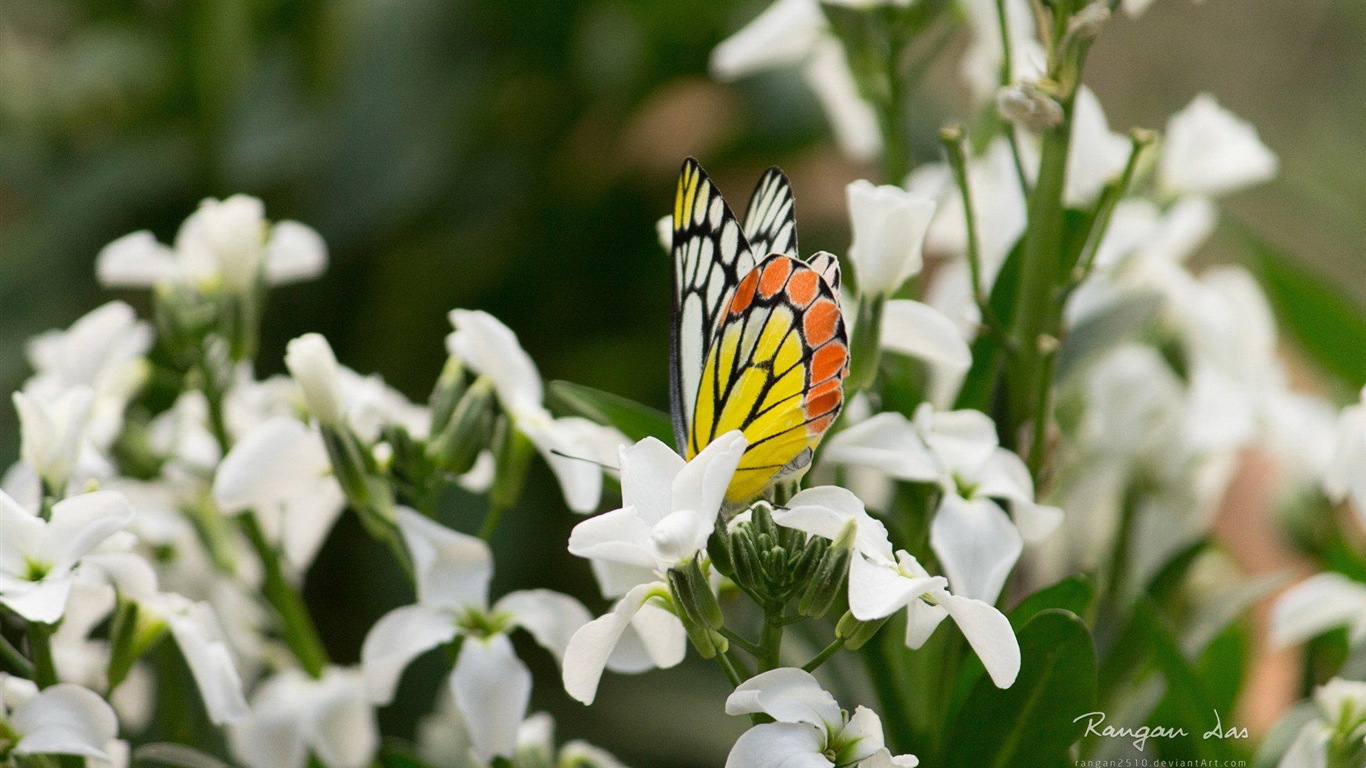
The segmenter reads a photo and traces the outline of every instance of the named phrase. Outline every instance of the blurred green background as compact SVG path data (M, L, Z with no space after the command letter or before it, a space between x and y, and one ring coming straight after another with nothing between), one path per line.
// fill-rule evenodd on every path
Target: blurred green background
M332 264L325 278L272 293L260 373L278 372L285 341L307 330L323 331L348 366L384 377L414 399L423 400L444 358L445 313L456 306L489 310L515 329L548 378L566 378L665 407L669 262L655 240L654 221L669 210L677 164L695 153L733 199L743 199L763 166L784 165L797 187L804 248L844 251L843 186L875 171L839 157L819 108L794 71L721 86L705 76L709 50L765 7L765 2L625 0L144 0L140 1L0 0L0 382L11 392L27 375L22 342L34 333L67 324L110 297L94 283L93 260L101 245L131 230L149 228L166 241L202 197L244 192L263 198L272 219L296 218L315 227L330 244ZM1120 131L1134 125L1157 127L1203 89L1252 122L1283 161L1280 180L1230 201L1231 213L1366 298L1366 162L1366 5L1358 0L1159 0L1144 18L1114 20L1094 52L1088 78ZM540 673L534 704L555 711L564 737L585 736L641 765L717 765L742 724L720 714L725 681L706 664L638 678L608 677L596 708L585 709L563 696L547 656L528 650ZM310 576L307 591L337 661L354 662L365 628L386 609L409 599L402 580L347 520ZM533 488L496 538L499 571L494 591L550 584L572 591L600 610L584 565L563 554L563 541L572 522L543 467ZM919 159L936 159L933 130L946 119L966 117L952 49L920 94ZM406 677L404 698L382 716L402 734L438 684L436 659ZM0 466L17 458L15 419L9 406L0 409ZM145 295L119 296L145 308Z

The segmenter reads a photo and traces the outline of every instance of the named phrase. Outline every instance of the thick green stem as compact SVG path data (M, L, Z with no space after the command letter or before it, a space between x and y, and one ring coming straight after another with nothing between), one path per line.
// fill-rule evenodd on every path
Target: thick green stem
M895 673L895 664L886 646L897 641L881 632L862 648L869 677L879 701L879 710L888 738L888 745L896 754L910 750L915 739L911 718Z
M781 665L781 650L784 627L781 605L765 609L765 619L760 641L762 653L758 656L758 664L759 672L765 672L776 668Z
M50 687L58 682L50 641L53 630L52 626L36 622L29 622L27 629L27 638L34 671L34 681L40 689Z
M252 511L242 514L242 527L253 547L262 561L265 571L264 582L264 594L281 618L283 626L283 635L286 643L307 673L315 678L320 678L328 662L328 656L302 598L285 576L278 553L267 541L259 522Z
M1061 276L1064 229L1064 195L1067 164L1071 138L1072 99L1063 104L1064 120L1044 133L1039 179L1028 201L1028 227L1025 237L1018 296L1012 326L1012 335L1017 354L1007 363L1007 421L1002 437L1008 445L1017 446L1022 428L1030 423L1037 432L1045 428L1047 413L1035 412L1040 399L1039 390L1050 386L1047 358L1057 336L1057 297Z
M11 672L28 679L33 679L36 673L34 664L26 657L6 638L0 635L0 656L8 666Z

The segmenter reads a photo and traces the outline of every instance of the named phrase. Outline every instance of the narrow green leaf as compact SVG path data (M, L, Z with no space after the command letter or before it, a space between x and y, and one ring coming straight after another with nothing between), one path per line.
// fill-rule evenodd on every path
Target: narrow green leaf
M1082 735L1085 725L1081 717L1094 709L1096 662L1092 639L1084 623L1070 612L1050 608L1035 615L1018 633L1022 662L1020 673L1012 688L1001 690L985 677L979 680L957 718L950 724L942 764L951 768L1052 768L1065 762L1070 746Z
M671 419L667 414L621 396L570 382L556 380L548 385L548 394L552 407L561 412L571 413L604 425L615 427L633 441L653 436L670 445L674 443Z
M1240 227L1236 229L1245 245L1252 265L1266 292L1283 326L1305 354L1325 371L1337 377L1354 390L1366 384L1366 310L1331 281L1311 271L1302 263L1258 237L1249 230Z
M1009 612L1008 617L1013 628L1018 632L1032 619L1038 614L1048 609L1060 609L1081 616L1086 614L1094 596L1094 589L1090 579L1084 575L1079 574L1068 577L1025 598Z
M212 756L184 744L166 742L142 745L132 752L133 764L150 763L172 766L179 768L231 768L230 765Z

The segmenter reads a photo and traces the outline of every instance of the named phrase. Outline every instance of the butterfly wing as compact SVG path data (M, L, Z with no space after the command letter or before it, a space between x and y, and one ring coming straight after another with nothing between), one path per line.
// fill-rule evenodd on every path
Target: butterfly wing
M778 167L771 167L765 172L756 186L747 207L743 230L757 259L775 253L798 256L798 247L795 220L795 201L789 180Z
M750 246L737 220L715 187L695 159L687 158L680 172L673 215L673 235L674 289L671 331L671 407L675 434L680 452L684 452L688 425L692 422L703 368L722 312L740 278L752 270L755 263Z
M689 459L719 435L739 428L750 442L727 492L727 501L740 504L756 498L778 478L805 468L823 434L834 421L843 403L842 383L848 368L847 335L837 292L816 269L792 257L774 253L741 280L720 321L704 367L686 447Z

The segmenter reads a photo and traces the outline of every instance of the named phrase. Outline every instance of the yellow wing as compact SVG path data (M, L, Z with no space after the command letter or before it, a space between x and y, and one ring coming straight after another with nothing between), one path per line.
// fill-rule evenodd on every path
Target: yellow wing
M702 371L686 446L689 459L719 435L739 428L750 442L727 492L727 501L738 505L753 500L778 479L806 468L825 430L832 424L842 405L842 382L848 367L847 335L836 292L820 273L795 258L775 253L743 277L718 325Z

